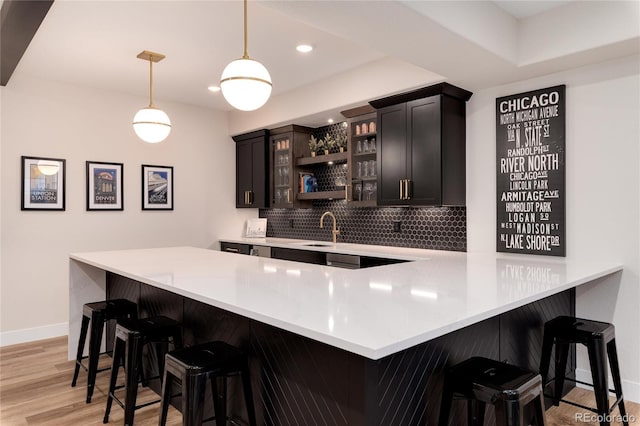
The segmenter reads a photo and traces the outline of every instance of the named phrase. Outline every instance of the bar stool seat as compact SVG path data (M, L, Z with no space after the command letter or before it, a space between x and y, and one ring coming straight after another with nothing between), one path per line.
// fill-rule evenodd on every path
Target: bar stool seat
M135 410L159 402L158 400L136 406L138 383L142 373L142 355L144 345L151 343L172 341L175 348L182 348L182 338L181 325L178 321L162 316L158 316L140 319L128 319L120 320L116 326L116 333L108 396L103 423L108 423L113 400L124 409L124 426L133 426ZM124 360L125 380L124 385L116 386L116 382L122 358ZM115 391L125 387L125 399L124 403L115 396ZM159 370L161 379L163 366L159 361Z
M98 365L102 340L104 326L106 322L113 320L120 320L129 318L133 319L137 318L137 305L133 302L123 299L115 299L113 300L101 301L89 303L83 305L83 314L77 352L75 368L71 386L75 388L77 381L80 368L88 372L87 381L87 388L86 403L90 403L94 389L97 373L108 369L98 369ZM87 333L89 330L89 323L91 325L88 356L83 356ZM81 362L88 357L88 367Z
M609 426L609 414L618 406L622 419L623 425L628 426L628 420L624 404L615 338L615 328L613 324L568 316L560 316L545 323L540 370L545 388L550 383L554 382L554 393L550 397L556 406L563 402L597 413L601 419L600 424L604 426ZM567 377L565 373L570 344L582 344L587 347L593 384L580 381ZM565 380L576 382L593 387L597 406L595 409L561 398ZM555 377L547 381L552 349L555 343L556 348L555 355ZM609 390L607 367L606 362L607 354L615 389ZM609 407L609 391L615 392L616 401Z
M183 426L192 426L201 425L203 421L203 410L206 382L210 379L214 404L216 424L219 426L227 424L226 402L226 381L227 377L239 374L241 377L249 424L255 426L256 422L247 356L239 349L224 342L215 341L177 350L166 354L162 396L161 413L159 425L166 425L167 412L171 397L172 382L176 380L181 383L182 391L182 404ZM216 385L217 379L222 379L222 385L220 390Z
M485 405L490 402L495 408L497 425L507 425L511 426L524 425L524 407L530 403L534 405L537 426L545 426L544 405L544 399L542 395L542 381L540 376L516 366L481 357L473 357L448 369L445 373L444 385L439 418L439 426L448 426L452 400L456 396L467 400L468 424L483 425L484 421Z

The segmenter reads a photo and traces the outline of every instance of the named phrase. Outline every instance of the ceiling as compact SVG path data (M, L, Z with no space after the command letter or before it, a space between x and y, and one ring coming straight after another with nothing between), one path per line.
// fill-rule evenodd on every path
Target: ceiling
M371 99L437 81L446 80L472 91L496 85L640 52L640 25L638 21L638 2L582 1L324 1L250 1L248 6L249 20L249 55L264 64L271 73L274 88L272 98L261 112L242 116L244 124L235 126L235 130L249 129L294 118L284 116L285 105L295 105L297 93L309 103L317 103L317 111L310 107L299 113L308 118L299 124L318 125L329 112L323 102L328 82L338 84L339 109ZM230 61L242 55L243 17L242 1L223 1L84 1L56 0L17 67L14 75L26 75L144 97L148 96L148 64L135 57L142 49L164 53L167 58L154 66L154 101L161 107L163 101L174 101L212 109L231 110L221 95L208 92L207 86L218 83L221 72ZM383 83L356 89L360 75L364 80L381 72ZM312 53L300 54L294 49L298 43L307 43L316 47Z

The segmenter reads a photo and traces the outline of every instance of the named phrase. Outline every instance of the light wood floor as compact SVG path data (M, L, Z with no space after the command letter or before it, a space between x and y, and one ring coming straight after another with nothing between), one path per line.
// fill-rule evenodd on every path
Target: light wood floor
M51 339L0 348L0 426L40 425L64 426L81 425L102 425L108 384L108 373L99 373L91 404L85 404L86 386L86 373L81 371L77 387L73 388L70 385L74 367L74 361L67 361L67 337ZM576 414L588 412L567 404L547 410L547 426L583 425L590 426L598 423L576 420ZM156 404L136 411L135 419L136 425L157 425L160 405ZM576 388L571 393L570 398L586 405L595 406L591 392ZM123 421L123 410L114 403L110 418L110 424L121 425ZM640 425L640 404L627 403L627 412L636 418L630 425ZM167 425L181 425L182 418L179 412L170 407ZM157 395L149 390L141 388L138 401L157 399Z

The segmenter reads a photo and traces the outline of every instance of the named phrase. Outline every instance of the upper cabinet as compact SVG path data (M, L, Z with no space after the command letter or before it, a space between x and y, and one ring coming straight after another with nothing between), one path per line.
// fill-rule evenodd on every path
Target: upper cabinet
M268 130L262 130L232 137L236 143L236 208L261 208L268 207L267 168L267 150L269 138L269 134Z
M349 157L347 197L349 205L356 207L369 207L376 206L377 194L377 134L376 130L377 122L375 108L368 106L341 112L351 117L348 120L348 149ZM354 112L359 115L351 116Z
M295 125L290 125L271 130L269 146L270 170L269 176L271 197L270 207L275 208L294 208L311 207L311 200L299 200L297 196L299 181L298 170L296 166L296 159L303 157L310 157L308 142L310 137L313 133L313 129Z
M465 128L466 102L473 93L446 83L441 83L411 92L370 102L377 110L376 160L377 172L377 205L465 205L465 141L466 137Z

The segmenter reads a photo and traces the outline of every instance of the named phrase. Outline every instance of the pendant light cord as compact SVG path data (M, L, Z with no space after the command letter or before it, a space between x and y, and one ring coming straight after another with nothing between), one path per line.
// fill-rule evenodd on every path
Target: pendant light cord
M150 83L149 90L150 96L149 94L150 100L150 102L149 107L153 107L153 93L152 89L153 85L153 78L152 69L153 59L152 61L153 55L150 55L149 57L150 69Z
M248 37L247 24L247 0L244 0L244 53L242 58L245 59L249 59L248 53L247 42Z

